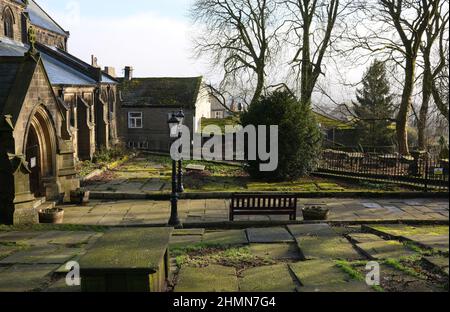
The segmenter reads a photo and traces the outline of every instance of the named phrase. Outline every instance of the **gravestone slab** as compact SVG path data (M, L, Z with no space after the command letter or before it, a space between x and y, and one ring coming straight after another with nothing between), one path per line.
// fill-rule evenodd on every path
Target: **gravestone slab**
M229 231L206 232L203 236L202 243L213 245L231 246L234 245L242 245L249 244L244 230L227 230Z
M408 248L400 242L391 240L389 241L378 241L356 244L357 248L370 259L378 260L387 259L397 259L414 255L416 253Z
M277 265L265 266L252 268L245 270L239 284L241 292L291 292L295 291L296 285L292 277L286 264L279 264Z
M234 268L217 265L209 265L209 266L200 268L186 267L181 268L178 276L178 280L174 289L175 292L238 292L238 281L235 269Z
M28 249L19 251L1 260L0 264L62 264L70 260L83 251L82 249L78 248L60 248L53 246L47 245L49 246L37 246L29 248Z
M4 246L0 245L0 260L9 256L15 252L19 250L19 247L15 246Z
M372 292L374 291L363 282L357 281L349 281L349 282L333 284L316 286L307 286L297 287L297 292L304 292L306 293L317 292L344 293L355 293Z
M302 259L297 245L295 244L278 243L276 244L251 244L250 247L251 253L256 256L263 257L267 257L274 260L297 260Z
M158 180L148 180L141 188L142 191L155 192L160 191L164 183ZM138 190L137 188L136 190Z
M81 292L81 286L75 286L77 285L72 286L68 286L66 282L65 277L62 278L55 282L46 289L45 292L56 293L61 293L59 292L68 293L76 293Z
M297 239L298 245L305 259L336 259L355 260L362 259L362 257L353 247L347 240L341 237L324 237L304 236Z
M24 231L26 232L11 231L13 232L0 232L0 243L21 243L29 240L41 234L41 232L30 232Z
M37 264L29 265L18 264L12 266L7 269L0 272L0 292L24 292L36 290L40 290L45 283L50 280L50 275L57 267L57 265L41 265L43 264L35 265Z
M248 239L250 243L285 243L294 242L294 238L292 236L285 228L279 227L274 227L272 228L250 228L246 230Z
M362 227L370 232L374 232L382 234L389 235L395 238L401 238L406 236L415 235L433 235L438 236L445 235L449 235L449 226L422 226L400 225L395 225L363 225Z
M352 234L348 234L348 236L352 242L356 244L360 243L364 243L376 241L380 241L384 240L380 237L374 234L366 233L350 233Z
M160 292L165 290L165 281L168 277L168 247L172 228L149 228L115 229L106 232L89 250L79 261L81 270L82 292Z
M289 266L302 286L296 289L300 292L343 292L347 291L358 292L365 292L370 290L365 283L351 279L347 274L337 267L334 261L326 260L310 260L289 264Z
M428 248L437 250L441 252L449 252L449 236L447 235L404 235L406 236L402 236L407 239L425 247Z
M59 241L63 242L66 238L67 239L71 232L63 231L47 231L45 232L41 232L40 234L25 242L27 244L35 246L42 246L50 244L50 242L54 241L57 245Z
M187 246L200 243L202 239L202 236L198 235L185 235L181 236L172 236L170 240L170 247L173 248L180 248L187 247Z
M49 241L50 244L66 245L85 244L96 234L96 232L80 231L69 231L65 232L61 232L60 235Z
M131 268L140 269L147 271L158 268L161 259L164 255L169 241L172 229L170 228L139 228L135 229L115 229L105 233L80 260L80 265L84 270L88 271L100 269L122 269ZM127 252L126 257L123 252Z
M435 268L446 274L448 277L449 273L449 258L445 257L433 256L429 256L431 257L425 257L422 259L431 265Z
M336 236L336 232L327 224L302 224L300 225L288 225L287 227L289 231L294 237L303 236Z

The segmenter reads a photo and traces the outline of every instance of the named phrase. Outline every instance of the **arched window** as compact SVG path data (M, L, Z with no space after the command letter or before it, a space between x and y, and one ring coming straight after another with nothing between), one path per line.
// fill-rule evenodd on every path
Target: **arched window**
M13 24L14 26L14 17L11 10L12 9L6 8L3 12L2 18L4 26L4 35L9 38L14 39Z

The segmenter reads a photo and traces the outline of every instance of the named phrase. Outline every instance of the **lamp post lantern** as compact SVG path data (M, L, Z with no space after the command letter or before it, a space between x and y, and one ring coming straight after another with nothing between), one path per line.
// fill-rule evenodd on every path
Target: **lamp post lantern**
M182 163L182 159L180 156L180 158L178 161L178 170L177 185L177 189L178 193L182 193L184 192L183 177ZM176 117L179 121L179 125L182 125L185 117L183 110L180 110L176 115ZM181 136L181 132L179 132L178 135L179 139Z
M178 217L178 211L177 206L178 202L177 185L177 164L176 160L172 159L172 181L171 204L171 213L170 218L168 224L170 226L177 227L181 227L181 223ZM170 141L172 142L178 138L179 132L180 120L177 118L175 113L172 113L168 121L169 130L170 136Z

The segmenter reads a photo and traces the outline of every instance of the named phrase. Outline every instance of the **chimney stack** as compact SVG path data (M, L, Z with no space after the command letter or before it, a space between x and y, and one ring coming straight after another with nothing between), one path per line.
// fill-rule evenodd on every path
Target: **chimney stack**
M96 58L94 55L91 55L91 66L97 68L99 67L98 62L97 56Z
M132 80L133 76L133 68L130 66L126 66L124 69L124 79L125 81L129 81Z
M107 66L104 68L104 72L110 76L114 78L116 78L116 74L115 69L114 67Z

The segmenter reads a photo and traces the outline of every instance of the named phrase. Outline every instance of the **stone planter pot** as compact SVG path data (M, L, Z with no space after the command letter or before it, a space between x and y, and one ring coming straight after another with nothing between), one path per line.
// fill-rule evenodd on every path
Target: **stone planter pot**
M327 219L329 215L329 209L324 207L316 206L313 206L309 207L302 208L303 218L306 221L318 221L327 220Z
M78 189L79 190L74 191L71 191L70 196L70 200L72 204L82 205L86 205L89 203L90 191L86 191Z
M60 208L53 208L51 209L40 210L38 213L39 215L39 223L54 224L63 224L64 210Z

